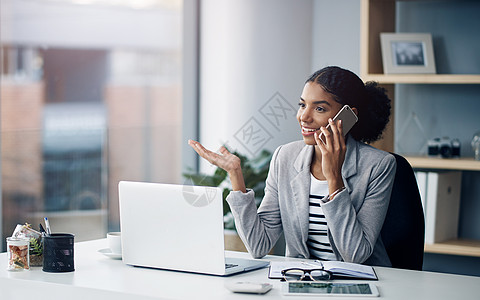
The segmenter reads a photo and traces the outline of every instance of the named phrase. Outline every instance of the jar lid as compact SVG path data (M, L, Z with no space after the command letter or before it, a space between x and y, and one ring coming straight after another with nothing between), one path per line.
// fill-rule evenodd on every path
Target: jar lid
M28 245L29 244L29 240L24 238L12 237L7 237L6 240L9 245L20 246Z

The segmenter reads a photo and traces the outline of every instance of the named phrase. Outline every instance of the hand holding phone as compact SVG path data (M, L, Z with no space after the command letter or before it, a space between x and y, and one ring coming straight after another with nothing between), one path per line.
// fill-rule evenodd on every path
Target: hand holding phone
M351 108L347 105L344 105L341 110L337 113L333 119L334 123L338 120L342 120L342 123L343 135L344 137L348 133L358 120L358 118ZM319 136L320 139L325 143L326 143L325 137L322 131ZM331 131L329 123L326 128Z

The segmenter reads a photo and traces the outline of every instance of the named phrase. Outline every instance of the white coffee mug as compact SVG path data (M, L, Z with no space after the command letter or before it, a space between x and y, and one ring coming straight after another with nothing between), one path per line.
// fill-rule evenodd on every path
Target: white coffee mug
M109 232L108 234L107 232L107 237L108 245L110 249L113 254L120 254L122 253L121 240L121 233L119 232Z

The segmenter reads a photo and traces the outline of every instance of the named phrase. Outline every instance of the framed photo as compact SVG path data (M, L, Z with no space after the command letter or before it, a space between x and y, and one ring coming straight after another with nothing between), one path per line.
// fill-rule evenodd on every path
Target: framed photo
M383 67L385 74L435 74L436 72L431 34L427 33L380 33Z

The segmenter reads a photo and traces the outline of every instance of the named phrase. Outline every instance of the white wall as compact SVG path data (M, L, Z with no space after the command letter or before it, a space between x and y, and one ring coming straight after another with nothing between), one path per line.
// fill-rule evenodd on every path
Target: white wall
M201 7L200 96L200 141L215 151L223 144L227 144L231 149L250 156L255 155L262 144L266 142L263 148L273 150L281 144L301 138L295 116L298 98L302 90L304 82L311 70L311 48L312 1L270 0L257 1L253 0L204 0ZM255 143L249 143L242 139L242 128L247 130L251 117L255 119L253 130L259 130ZM270 114L271 110L278 115L276 119ZM278 108L279 104L283 105L283 110Z
M312 72L328 65L336 65L350 70L359 75L360 65L360 0L315 0L313 9L312 40Z

